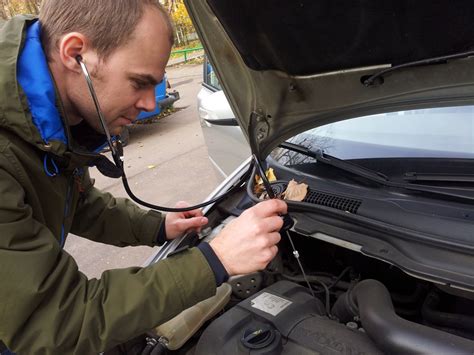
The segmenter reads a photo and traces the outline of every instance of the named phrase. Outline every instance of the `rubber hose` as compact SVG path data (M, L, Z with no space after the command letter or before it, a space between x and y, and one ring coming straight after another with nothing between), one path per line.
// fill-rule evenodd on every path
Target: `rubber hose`
M445 327L472 331L470 332L474 332L474 317L465 315L452 313L442 312L435 309L437 305L441 302L438 294L432 291L426 298L423 304L422 309L422 313L423 319L431 323Z
M474 354L474 342L464 338L403 319L396 314L388 291L384 285L378 281L374 280L364 280L357 284L351 292L351 297L357 307L361 322L367 334L377 345L381 350L387 353L438 354Z
M166 354L168 349L167 350L166 346L161 343L158 343L153 350L150 355L162 355Z

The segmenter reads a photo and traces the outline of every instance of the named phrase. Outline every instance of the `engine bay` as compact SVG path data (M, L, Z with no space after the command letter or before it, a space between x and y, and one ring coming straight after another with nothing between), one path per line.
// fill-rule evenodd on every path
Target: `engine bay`
M194 354L206 354L215 353L215 349L219 349L224 353L309 353L313 352L324 353L334 352L339 353L380 353L368 337L355 322L348 322L348 326L334 321L327 317L324 305L319 299L311 296L304 287L290 281L279 281L239 303L210 324L199 340Z
M283 237L279 247L279 254L265 270L255 274L233 277L228 281L232 288L232 297L222 316L213 321L198 340L195 354L217 353L211 349L224 349L226 353L365 353L404 352L444 353L448 352L469 353L474 347L474 293L418 279L407 274L397 267L335 244L302 235L292 230L292 236L316 297L312 297L299 270L288 241ZM234 217L229 217L209 234L209 239ZM456 344L454 348L439 346L450 342Z
M264 270L253 274L233 276L224 284L226 291L218 290L216 298L206 299L207 305L199 304L177 316L177 321L167 326L167 331L160 333L159 328L140 337L141 346L146 341L145 349L137 354L287 354L334 354L391 353L474 354L474 292L411 273L409 269L371 253L370 249L324 233L314 233L310 226L316 213L300 210L291 213L296 222L289 232L304 268L306 279L301 272L289 239L282 234L278 254ZM208 227L199 234L190 234L178 246L191 247L203 242L209 242L230 222L255 203L244 186L216 205L206 214L209 220ZM181 333L179 342L174 338Z
M297 221L290 233L311 287L310 291L299 268L290 241L282 235L277 256L265 269L256 273L231 277L227 283L230 287L229 300L220 312L204 322L182 347L166 352L180 354L289 354L418 353L444 354L449 353L472 354L474 350L474 293L469 291L413 276L401 268L386 261L364 254L364 250L350 243L318 233L302 234L305 213L292 213ZM246 192L241 190L231 195L207 214L211 225L199 236L190 237L184 242L191 246L212 240L224 227L255 202L248 198Z

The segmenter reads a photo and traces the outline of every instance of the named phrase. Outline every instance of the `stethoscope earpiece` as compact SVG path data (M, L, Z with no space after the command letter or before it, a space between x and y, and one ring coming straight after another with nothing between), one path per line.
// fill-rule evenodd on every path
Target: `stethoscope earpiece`
M80 66L81 62L83 62L83 59L81 55L77 55L75 58L78 64L79 64Z

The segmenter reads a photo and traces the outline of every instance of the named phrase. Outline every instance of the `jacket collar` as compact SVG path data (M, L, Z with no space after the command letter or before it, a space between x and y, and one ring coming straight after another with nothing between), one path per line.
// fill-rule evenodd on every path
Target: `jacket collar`
M19 57L17 67L17 79L23 90L26 95L32 118L34 124L38 130L45 144L50 144L51 141L58 141L66 145L69 143L65 131L64 125L56 106L56 98L55 89L40 39L40 25L38 20L27 28L23 49Z

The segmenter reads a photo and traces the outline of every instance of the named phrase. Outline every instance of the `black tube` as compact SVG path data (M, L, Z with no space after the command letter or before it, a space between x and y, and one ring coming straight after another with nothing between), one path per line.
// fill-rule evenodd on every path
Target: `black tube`
M405 320L396 315L389 293L385 286L377 280L364 280L357 284L350 293L352 300L357 307L361 322L367 334L377 345L381 350L387 353L434 354L474 354L474 342L467 339L419 324Z
M430 323L425 323L427 326L446 332L462 337L472 340L474 340L473 334L471 333L466 332L468 331L458 329L445 327Z
M151 344L147 344L143 351L142 351L141 355L150 355L151 352L153 348L153 345Z
M123 169L123 165L120 165L122 170L122 181L124 188L131 200L143 206L160 211L167 212L182 212L189 211L203 207L222 200L227 197L233 192L239 188L240 188L242 183L247 180L247 177L253 167L251 163L248 169L240 178L239 181L222 194L202 203L193 206L180 208L173 207L175 208L155 205L142 200L135 195L131 190L124 170ZM117 159L115 164L123 164L117 162ZM117 143L121 146L120 142Z
M168 349L167 348L165 345L159 342L158 342L153 350L150 355L162 355L166 354Z
M422 315L423 319L432 324L439 325L444 327L457 329L464 330L470 330L471 334L474 334L474 317L466 315L451 313L443 312L436 309L440 302L439 295L435 292L430 292L426 298L422 308Z
M402 305L411 304L421 304L421 299L422 301L425 297L427 293L427 287L426 285L421 283L417 283L416 287L412 293L408 295L404 294L400 294L393 292L391 292L391 298L395 305L397 305L404 304Z
M146 346L143 350L141 354L142 355L150 355L151 351L153 350L155 346L158 342L156 338L151 336L146 338Z

